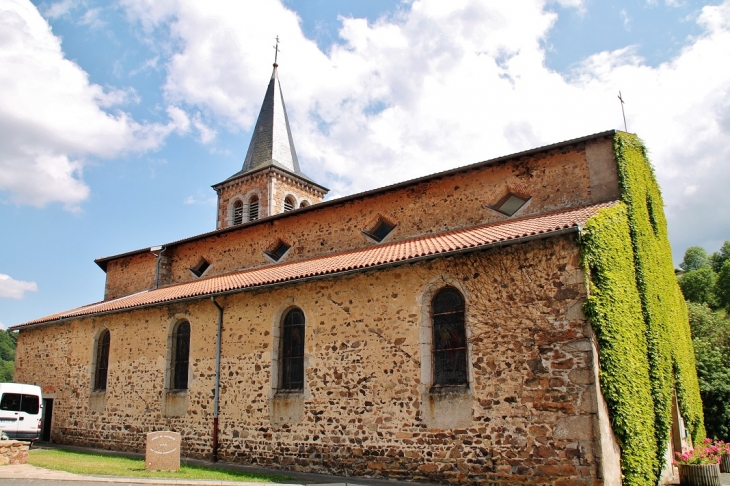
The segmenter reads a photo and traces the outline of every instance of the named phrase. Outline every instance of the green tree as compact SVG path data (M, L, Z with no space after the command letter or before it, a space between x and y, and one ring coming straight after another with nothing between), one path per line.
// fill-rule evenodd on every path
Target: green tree
M719 312L713 312L707 305L688 303L689 316L693 339L701 397L703 404L705 424L708 436L725 440L730 440L730 320L726 318Z
M0 329L0 382L9 382L13 380L14 364L17 335L13 333Z
M710 263L713 269L716 273L720 273L721 270L726 261L730 260L730 241L725 241L722 246L720 250L710 256Z
M679 277L678 282L684 296L687 301L701 304L706 304L712 307L717 306L715 288L717 276L710 266L706 266L698 269L688 271Z
M14 366L14 362L10 361L0 361L0 382L13 382Z
M715 286L715 291L716 301L718 306L724 308L730 313L730 260L726 260L719 273Z
M694 246L687 249L684 255L684 261L678 266L685 272L698 270L709 265L709 257L706 250L703 248L698 246Z

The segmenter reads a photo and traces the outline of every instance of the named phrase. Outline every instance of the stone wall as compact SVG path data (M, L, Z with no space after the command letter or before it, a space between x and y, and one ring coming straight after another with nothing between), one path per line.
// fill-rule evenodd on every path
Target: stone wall
M341 277L326 278L216 298L224 308L220 408L220 455L223 460L306 471L464 483L515 484L602 484L602 429L599 418L600 395L596 389L595 354L590 327L581 311L585 290L574 234ZM15 379L19 381L55 387L54 441L114 449L142 451L146 432L158 430L180 431L184 456L211 456L217 310L209 299L73 321L19 332ZM462 290L466 300L470 351L469 389L446 395L432 395L429 384L429 352L423 344L428 334L430 294L447 284ZM276 394L277 342L280 319L291 306L301 307L306 317L305 391L300 394ZM191 323L191 378L187 394L171 398L165 390L166 348L171 327L183 318ZM90 393L92 349L102 325L111 331L108 390L100 394Z
M303 200L309 205L321 202L325 196L323 191L275 169L265 170L249 176L242 177L218 188L218 204L217 229L226 228L232 226L232 207L234 199L240 199L247 205L248 197L252 190L258 188L261 199L260 204L260 215L263 217L284 212L283 206L284 198L288 195L292 195L296 201L296 209Z
M28 459L28 454L30 443L21 441L11 440L0 440L0 466L5 465L26 464Z
M262 221L172 246L165 253L171 260L170 277L160 282L163 286L197 279L189 270L204 257L211 265L205 276L214 276L237 270L271 264L263 252L280 238L292 246L282 261L294 261L368 246L374 243L361 232L371 230L381 216L397 225L386 241L393 241L483 224L504 221L508 217L490 208L509 192L533 197L518 215L525 216L616 199L619 195L611 137L604 139L536 154L516 159L508 159L486 166L428 180L411 186L381 192L377 194L307 210L269 220ZM107 289L119 289L106 295L118 297L122 291L129 293L149 289L154 278L154 260L143 256L131 256L110 262L107 271ZM152 261L152 266L147 266L147 274L136 272L143 267L130 263L137 260Z

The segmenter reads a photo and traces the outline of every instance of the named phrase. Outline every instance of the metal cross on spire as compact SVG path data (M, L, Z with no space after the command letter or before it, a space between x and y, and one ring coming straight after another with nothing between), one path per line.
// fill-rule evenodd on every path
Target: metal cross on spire
M619 91L618 99L620 100L622 111L623 118L624 124L625 132L628 132L626 122L624 107L624 101L622 98L621 92Z
M277 34L276 39L276 45L274 46L275 52L275 57L274 66L277 66L278 54L279 51L280 53L279 44L279 38Z

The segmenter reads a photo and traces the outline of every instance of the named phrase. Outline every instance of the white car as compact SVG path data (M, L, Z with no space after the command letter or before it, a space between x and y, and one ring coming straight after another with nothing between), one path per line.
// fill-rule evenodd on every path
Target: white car
M12 439L35 441L40 438L42 418L42 394L40 386L12 383L0 383L0 431Z

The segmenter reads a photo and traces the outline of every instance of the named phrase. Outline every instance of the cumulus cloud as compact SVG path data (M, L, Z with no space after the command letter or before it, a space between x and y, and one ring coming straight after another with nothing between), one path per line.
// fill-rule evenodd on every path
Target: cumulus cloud
M175 119L166 124L140 124L122 111L104 111L120 103L134 101L136 96L133 90L103 88L90 82L86 73L77 65L64 57L59 38L53 35L47 23L28 0L0 0L0 137L0 194L8 194L11 201L18 204L28 204L40 207L51 202L60 202L68 209L77 209L80 203L88 197L89 189L82 179L84 165L90 157L114 157L129 151L140 151L158 148L168 134L181 128ZM76 2L60 2L51 6L45 13L50 16L64 15Z
M637 132L647 142L662 185L674 243L679 248L730 233L730 219L721 215L730 202L730 172L726 168L730 147L730 71L721 68L730 56L730 2L704 8L698 22L703 30L674 59L655 67L646 64L633 46L592 55L570 73L558 73L545 66L545 42L557 18L548 1L503 2L415 0L390 17L371 23L363 19L343 18L339 41L324 52L302 34L297 16L276 0L255 2L172 0L123 0L126 11L153 35L171 35L177 49L167 60L166 95L170 103L194 107L232 127L252 127L271 71L273 36L281 35L280 77L303 170L330 186L337 196L545 144L623 126L617 91L624 93L629 130ZM581 1L562 0L559 5L584 8Z
M38 291L36 282L30 282L15 280L8 275L0 274L0 298L23 299L25 292L34 292Z

